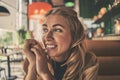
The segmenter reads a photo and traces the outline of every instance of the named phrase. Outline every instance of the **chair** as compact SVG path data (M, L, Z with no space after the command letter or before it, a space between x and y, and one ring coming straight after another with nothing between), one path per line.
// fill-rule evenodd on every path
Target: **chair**
M6 73L5 68L0 67L0 80L7 80L6 75Z
M7 80L5 68L1 67L1 59L3 58L0 58L0 80Z
M88 50L94 52L96 55L99 61L100 66L99 67L98 76L98 80L120 80L120 40L87 40L87 42Z

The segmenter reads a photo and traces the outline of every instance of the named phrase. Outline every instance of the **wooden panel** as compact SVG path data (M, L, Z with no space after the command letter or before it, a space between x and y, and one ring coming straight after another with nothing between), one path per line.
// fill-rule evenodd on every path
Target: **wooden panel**
M120 41L110 40L87 40L87 43L88 47L87 45L88 50L94 52L97 56L100 64L99 69L99 74L98 72L99 76L101 75L104 76L111 76L115 75L113 76L120 75Z
M119 41L111 40L87 40L87 46L88 50L93 52L98 56L120 56L120 39Z
M102 56L104 57L98 57L99 63L100 64L99 69L99 75L120 75L120 56L116 57L110 56L111 57L106 57Z

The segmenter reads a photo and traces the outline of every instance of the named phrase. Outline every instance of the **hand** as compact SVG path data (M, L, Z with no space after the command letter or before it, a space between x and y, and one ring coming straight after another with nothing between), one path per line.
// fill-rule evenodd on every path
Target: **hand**
M38 44L31 48L31 50L35 53L36 59L36 65L37 73L41 75L42 74L50 72L49 71L47 61L47 56L44 49L41 47L39 43Z
M25 40L25 41L23 49L23 53L26 57L28 59L29 63L35 63L36 62L36 58L34 53L33 52L32 50L31 52L31 48L38 43L33 39L29 39Z
M35 75L36 73L39 75L40 75L43 80L47 80L53 78L53 77L50 72L48 68L47 60L47 56L44 49L43 50L43 45L41 48L41 44L40 46L39 42L36 42L38 41L31 39L29 39L25 41L25 46L24 44L23 52L26 56L29 62L29 63L32 63L32 65L30 64L29 67L28 73L29 71L29 73L26 79L34 78L32 77L34 76L31 76L35 74L32 74L33 72L34 71L36 71ZM35 66L34 67L34 68L31 67ZM35 69L35 70L33 70L31 69ZM31 71L31 70L33 71L31 73Z
M37 73L40 77L41 76L42 79L45 80L55 80L51 73L50 72L48 68L47 60L47 56L45 51L42 47L44 46L41 47L39 43L38 44L34 46L31 50L35 53L36 59L36 67Z
M47 64L47 56L46 53L44 52L44 50L42 50L43 52L40 53L40 51L43 48L39 49L40 47L39 46L35 46L35 48L34 49L32 49L35 52L35 55L36 55L36 69L39 76L41 76L42 80L55 80L55 79L49 70L48 68L48 64ZM35 48L37 48L35 49Z

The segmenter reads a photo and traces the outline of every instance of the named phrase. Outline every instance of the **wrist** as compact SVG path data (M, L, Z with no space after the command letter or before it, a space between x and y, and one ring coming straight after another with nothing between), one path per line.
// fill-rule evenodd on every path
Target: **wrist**
M28 71L26 75L25 80L37 80L37 74L36 69L36 65L34 65L32 64L31 66L31 63L28 67Z
M55 80L55 79L52 75L51 73L43 73L45 74L40 74L41 78L44 80Z
M34 61L30 61L32 62L29 62L30 67L36 66L36 62Z

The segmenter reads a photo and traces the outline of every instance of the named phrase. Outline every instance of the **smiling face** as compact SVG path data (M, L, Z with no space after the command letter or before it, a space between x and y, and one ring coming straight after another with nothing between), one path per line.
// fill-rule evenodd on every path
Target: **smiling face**
M57 61L64 61L69 55L68 51L70 47L72 40L72 38L69 25L68 26L68 21L63 17L59 15L49 15L46 20L46 21L43 25L43 42L45 46L48 51L48 55L53 59Z

